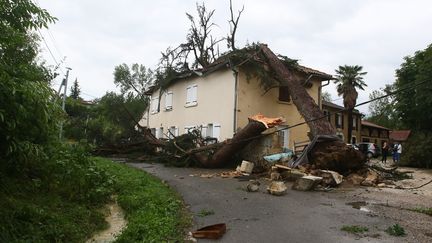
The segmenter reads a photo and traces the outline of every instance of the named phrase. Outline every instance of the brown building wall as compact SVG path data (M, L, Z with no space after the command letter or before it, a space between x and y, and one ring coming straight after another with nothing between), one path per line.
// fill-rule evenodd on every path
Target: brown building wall
M322 109L325 114L329 114L326 112L330 112L330 117L328 118L333 127L337 130L337 135L341 137L347 143L348 131L348 113L345 111L341 112L340 108L335 108L337 107L330 106L323 104ZM361 142L361 114L356 112L353 115L353 127L352 134L353 140L349 143L357 143ZM338 118L339 115L342 118Z

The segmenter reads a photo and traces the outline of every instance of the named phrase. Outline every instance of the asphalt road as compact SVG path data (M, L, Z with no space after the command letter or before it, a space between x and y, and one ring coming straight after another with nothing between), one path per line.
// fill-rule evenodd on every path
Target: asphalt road
M346 204L354 200L346 197L339 195L345 192L302 192L289 189L287 194L282 196L274 196L266 193L265 188L270 183L262 178L261 182L260 191L252 193L244 190L248 182L232 178L204 178L189 175L195 175L220 172L224 170L214 170L190 168L181 168L165 167L159 164L132 163L128 165L147 171L165 181L183 197L185 203L193 215L194 223L192 230L209 225L219 223L227 223L227 233L218 242L303 242L406 242L407 238L398 238L387 235L384 231L388 226L394 224L391 219L380 217L372 212L361 211ZM369 227L369 231L364 235L355 235L339 230L343 225L357 225ZM212 211L215 214L202 217L197 215L203 210ZM214 240L199 240L199 242L214 242ZM290 189L291 184L287 184Z

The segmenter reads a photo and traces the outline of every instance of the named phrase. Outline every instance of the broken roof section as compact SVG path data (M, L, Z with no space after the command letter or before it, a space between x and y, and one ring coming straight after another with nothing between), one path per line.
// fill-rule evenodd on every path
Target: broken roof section
M241 66L249 61L253 61L250 59L255 59L256 54L257 56L257 51L253 49L253 46L249 46L238 50L229 52L221 56L212 63L205 67L197 69L192 70L188 70L180 73L174 78L170 80L169 85L171 85L177 81L180 80L192 77L207 75L216 71L221 70L227 68L233 68ZM333 79L333 76L324 72L304 66L297 64L297 60L287 58L287 57L279 55L279 59L290 69L302 73L307 76L313 76L321 81L324 81ZM155 85L149 87L145 94L150 95L154 90L159 88ZM239 54L243 56L246 52L249 57L245 58L244 56L239 58ZM263 66L267 64L264 62L260 61Z

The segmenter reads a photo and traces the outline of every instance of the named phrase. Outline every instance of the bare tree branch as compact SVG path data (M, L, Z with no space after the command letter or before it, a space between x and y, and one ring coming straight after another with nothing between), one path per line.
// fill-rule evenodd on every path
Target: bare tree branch
M235 45L235 35L238 27L238 23L241 15L244 10L244 5L241 10L238 11L238 14L236 18L235 19L234 14L232 6L232 0L230 0L230 13L231 19L228 21L230 25L230 35L227 39L228 43L228 48L231 48L233 51L236 50Z

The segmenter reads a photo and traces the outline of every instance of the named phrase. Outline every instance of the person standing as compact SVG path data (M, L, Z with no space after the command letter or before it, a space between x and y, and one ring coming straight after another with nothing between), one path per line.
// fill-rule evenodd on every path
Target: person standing
M398 163L399 165L401 156L402 150L402 145L399 143L397 143L396 149L395 153L396 151L396 163Z
M393 161L394 165L395 164L397 159L397 143L395 143L391 146L391 150Z
M385 163L386 163L387 159L388 151L389 151L389 147L387 143L388 142L384 142L382 149L382 162Z

